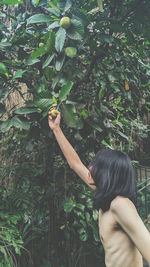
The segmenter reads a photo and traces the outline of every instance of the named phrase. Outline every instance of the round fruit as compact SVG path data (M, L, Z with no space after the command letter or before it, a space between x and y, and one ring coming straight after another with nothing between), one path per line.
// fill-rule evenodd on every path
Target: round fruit
M69 17L63 17L60 21L60 26L66 29L68 29L70 27L71 23L71 21Z
M39 43L39 47L43 47L44 45L44 43Z
M55 109L54 108L51 112L51 114L52 118L56 118L57 114Z
M67 47L65 50L66 55L71 58L75 57L77 53L77 49L74 47Z

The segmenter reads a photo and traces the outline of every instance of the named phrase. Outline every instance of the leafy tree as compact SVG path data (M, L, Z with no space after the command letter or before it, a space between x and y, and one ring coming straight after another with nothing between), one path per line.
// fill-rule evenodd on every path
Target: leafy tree
M11 168L7 167L2 177L15 177L11 189L7 191L9 209L15 211L17 206L22 216L20 227L24 241L24 246L30 251L32 260L23 252L18 260L21 266L28 266L32 264L42 266L74 266L91 267L90 257L92 252L95 257L95 266L99 264L101 255L103 251L100 245L96 226L97 216L90 200L91 194L82 183L77 184L75 175L69 170L48 127L47 120L47 114L50 107L55 104L63 114L62 126L65 133L85 163L88 164L96 151L103 146L116 148L128 152L135 160L140 160L138 144L147 140L149 129L143 118L149 111L150 84L149 79L150 74L149 51L150 46L149 27L150 4L148 0L140 1L136 0L120 1L116 0L110 1L61 1L35 0L29 1L11 0L3 0L0 4L1 31L0 36L0 105L1 119L0 123L1 137L5 138L2 144L7 146L5 157L10 154L16 164L10 164ZM15 107L8 113L8 119L3 119L6 111L6 101L12 91L18 91L25 102L24 106L20 108ZM31 98L25 98L21 87L24 83L27 87ZM148 150L145 156L149 157ZM2 171L5 169L3 164Z

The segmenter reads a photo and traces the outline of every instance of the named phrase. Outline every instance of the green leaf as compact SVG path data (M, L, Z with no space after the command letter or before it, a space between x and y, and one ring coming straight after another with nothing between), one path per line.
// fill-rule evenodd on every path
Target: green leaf
M33 65L41 61L38 59L33 59L29 58L28 60L27 58L26 65Z
M71 201L66 202L64 205L64 211L67 212L71 212L74 206L74 202L70 200Z
M66 100L67 96L72 88L73 84L73 82L71 81L69 81L65 84L64 84L60 92L59 93L59 97L60 101L62 101Z
M41 99L34 101L34 103L36 106L42 108L40 109L44 109L51 106L53 104L53 100L48 98L45 98Z
M57 11L55 8L47 8L46 10L58 17L61 15L58 9Z
M68 127L70 127L78 129L82 129L83 127L83 123L81 119L80 120L76 114L75 115L76 110L74 105L68 104L63 104L62 109L63 107L63 117Z
M61 52L64 45L64 44L66 37L66 30L63 28L59 28L59 29L56 35L55 46L55 47L57 51L57 52Z
M79 229L78 231L80 235L80 240L83 241L87 241L88 235L88 234L84 228Z
M30 122L20 120L18 117L13 117L11 121L12 125L13 126L17 128L22 129L29 130L30 126Z
M32 0L32 3L35 7L38 6L39 2L39 0Z
M31 55L32 60L33 60L40 56L44 55L47 51L48 50L44 47L41 47L37 48L37 50L32 52Z
M103 12L104 11L103 6L103 0L97 0L97 3L100 11Z
M97 210L93 210L93 218L96 222L98 219L98 211Z
M0 121L0 131L5 132L6 132L12 127L12 123L10 119L9 119L5 121Z
M128 141L128 136L126 136L126 135L119 131L116 132L120 135L120 136L124 138Z
M66 12L71 8L72 4L72 0L66 0L66 3L62 14L64 15L65 13Z
M115 104L117 107L118 105L119 104L121 100L121 96L119 96L116 101Z
M38 111L38 108L23 107L22 107L17 109L13 112L16 114L28 114L33 113Z
M99 36L99 40L107 43L112 43L114 40L115 39L111 36L107 34L100 34Z
M98 94L99 98L99 100L103 100L102 99L104 95L105 89L103 88L101 88L99 92L99 96Z
M12 44L8 42L0 42L0 49L3 49L11 46Z
M23 4L23 1L19 0L2 0L0 3L0 5L6 4L11 5L19 4Z
M69 29L67 30L67 34L70 39L79 40L81 40L83 37L84 31L84 27L81 23L81 22L75 19L72 19L71 21L71 25Z
M27 26L28 24L41 23L46 23L51 21L51 20L50 16L40 13L35 15L34 15L27 19Z
M50 25L48 28L48 30L53 29L59 27L60 27L60 22L58 21L56 21L51 24Z
M2 114L6 112L5 105L4 106L1 102L0 105L0 114Z
M85 207L84 205L80 203L76 203L75 206L76 207L83 211L84 211Z
M76 8L74 8L73 11L72 18L78 20L76 21L80 21L81 24L85 26L86 26L90 23L89 22L86 16L81 10L82 9Z
M43 69L49 65L53 59L55 55L56 54L51 54L53 55L49 55L44 62L42 66L42 70Z
M23 73L27 71L25 70L19 69L15 74L13 77L13 79L22 78Z
M65 58L65 53L61 53L61 54L57 56L56 63L55 65L56 71L60 71L63 65Z
M47 51L51 52L49 53L51 54L53 50L54 52L55 42L55 33L51 31L49 31L48 36L48 38L46 42L46 47Z
M100 128L99 124L98 124L95 122L88 119L88 120L85 121L93 128L100 132L104 131L101 129L103 128Z

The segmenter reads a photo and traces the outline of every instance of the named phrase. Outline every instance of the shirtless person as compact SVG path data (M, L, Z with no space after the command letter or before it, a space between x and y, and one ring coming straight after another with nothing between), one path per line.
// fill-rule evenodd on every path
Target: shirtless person
M138 214L135 205L135 196L136 188L132 165L129 157L122 152L108 149L104 149L99 151L91 162L89 170L86 168L73 148L64 135L60 127L60 113L56 109L57 116L54 120L51 116L51 110L49 113L48 119L49 125L52 130L61 149L71 169L73 169L77 174L89 187L95 191L94 202L95 207L99 210L99 228L100 238L104 247L105 253L105 262L107 267L143 267L143 262L142 255L150 267L150 234Z

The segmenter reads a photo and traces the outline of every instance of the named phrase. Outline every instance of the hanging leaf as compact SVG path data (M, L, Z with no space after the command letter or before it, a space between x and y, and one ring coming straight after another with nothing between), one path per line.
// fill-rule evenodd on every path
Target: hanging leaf
M103 0L97 0L98 6L100 11L103 12L104 11L103 6Z
M67 212L71 212L75 205L73 201L71 200L69 201L67 201L64 205L64 211Z
M57 10L54 8L47 8L46 10L58 17L61 15L59 10L57 8Z
M119 131L116 132L120 135L120 136L124 138L128 141L128 136L126 136L126 135Z
M57 56L56 63L55 65L56 71L60 71L63 65L65 58L65 53L61 53L61 54Z
M82 120L78 118L77 114L75 114L76 110L74 105L68 104L63 104L63 117L68 127L76 128L77 129L81 129L83 128L83 124Z
M42 109L44 109L52 105L53 104L53 100L48 98L44 98L42 99L41 99L34 101L34 104L38 107Z
M52 52L54 50L55 44L55 33L51 31L49 31L48 36L48 38L46 42L46 50L50 52Z
M45 15L45 14L40 13L35 15L34 15L27 19L27 26L28 24L41 23L46 23L51 21L51 20L50 16Z
M72 19L71 21L71 25L69 29L67 30L67 34L70 39L79 40L81 40L83 37L84 31L84 27L82 23L81 25L81 22L75 19Z
M38 48L37 49L37 50L32 52L31 55L32 60L36 59L36 58L44 55L47 51L45 47L40 47Z
M48 30L53 29L59 27L60 27L60 25L59 21L56 21L51 24L50 25L48 28Z
M34 59L33 61L30 57L28 60L27 58L26 65L33 65L41 61L38 59Z
M72 0L67 0L62 14L64 15L65 13L66 12L71 8L72 4Z
M62 101L66 100L67 96L72 88L73 84L73 82L71 81L69 81L65 84L64 84L59 94L59 98L61 102Z
M42 70L43 69L49 65L53 59L55 55L56 54L51 54L53 55L49 55L44 62L42 66Z
M64 45L64 44L66 37L66 30L63 28L59 28L59 29L56 35L55 46L55 47L57 51L57 52L61 52Z
M27 71L20 69L14 74L13 79L22 78L23 73Z
M38 109L36 108L26 107L22 107L17 109L13 112L16 114L30 114L38 111Z
M74 19L78 21L80 21L80 23L84 26L86 26L90 23L85 14L78 8L74 8L72 16L72 19Z
M11 46L12 44L8 42L0 42L0 49L3 49Z
M12 125L13 126L17 128L22 129L29 130L30 126L30 122L20 120L18 117L13 117L11 121Z

